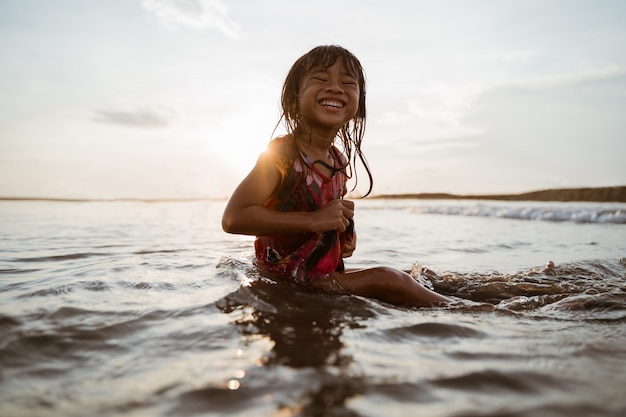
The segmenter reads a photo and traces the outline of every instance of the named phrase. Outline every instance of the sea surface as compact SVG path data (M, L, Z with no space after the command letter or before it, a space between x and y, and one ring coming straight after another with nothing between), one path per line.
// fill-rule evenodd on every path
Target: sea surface
M252 237L223 234L219 223L225 202L84 202L0 201L0 416L277 416L538 416L626 416L626 204L389 200L356 200L357 253L348 260L348 267L387 265L413 272L416 278L455 299L450 306L434 308L406 308L354 296L328 294L261 277L252 264ZM418 273L425 266L439 275Z

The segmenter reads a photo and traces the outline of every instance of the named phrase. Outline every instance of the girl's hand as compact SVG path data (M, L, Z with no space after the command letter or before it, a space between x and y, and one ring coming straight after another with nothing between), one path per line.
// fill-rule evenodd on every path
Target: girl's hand
M341 257L346 258L352 256L354 251L356 250L356 243L357 239L355 230L352 233L346 234L346 239L342 249Z
M344 232L350 223L349 221L354 215L354 204L352 201L344 200L332 200L320 209L312 214L312 222L314 231L321 232L332 230L336 230L340 232Z

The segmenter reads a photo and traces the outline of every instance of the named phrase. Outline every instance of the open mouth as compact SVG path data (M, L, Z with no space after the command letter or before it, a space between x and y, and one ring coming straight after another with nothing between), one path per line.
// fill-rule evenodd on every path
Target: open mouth
M325 99L320 101L320 105L324 107L336 108L339 109L343 108L344 104L343 102L336 100L331 100Z

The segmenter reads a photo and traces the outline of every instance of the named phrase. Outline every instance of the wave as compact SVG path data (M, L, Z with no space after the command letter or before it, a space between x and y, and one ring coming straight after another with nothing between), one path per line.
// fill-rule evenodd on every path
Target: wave
M594 205L570 205L561 203L562 204L552 206L518 205L497 205L487 204L465 205L431 205L411 207L412 212L421 214L459 216L500 218L522 220L561 222L588 223L613 224L626 224L626 207L620 205L611 207Z
M54 262L72 260L78 260L98 256L109 256L112 254L106 253L82 252L74 253L59 255L41 256L31 257L17 258L13 260L16 262L32 263L43 262Z
M555 313L572 312L576 315L581 312L592 313L591 317L598 318L622 320L626 318L626 285L624 279L626 275L626 258L617 260L596 260L576 262L560 265L550 262L543 268L534 268L510 274L503 274L495 272L485 273L446 273L440 275L415 263L411 272L412 276L422 284L441 293L473 302L492 305L499 310L533 313ZM585 318L579 314L577 318Z

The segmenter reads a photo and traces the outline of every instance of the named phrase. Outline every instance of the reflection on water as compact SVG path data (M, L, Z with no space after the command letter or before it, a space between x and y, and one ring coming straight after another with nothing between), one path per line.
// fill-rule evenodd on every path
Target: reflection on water
M217 307L232 318L232 323L236 324L244 338L256 339L261 336L271 341L272 348L263 359L266 369L282 370L283 377L289 377L288 368L307 373L307 388L302 391L295 404L285 404L283 408L305 415L354 415L346 406L348 399L363 393L364 388L353 358L344 348L342 337L344 329L366 328L367 320L376 314L362 300L352 297L327 294L318 290L304 289L296 284L257 277L221 299ZM250 269L247 274L256 274ZM294 385L303 385L301 380Z

